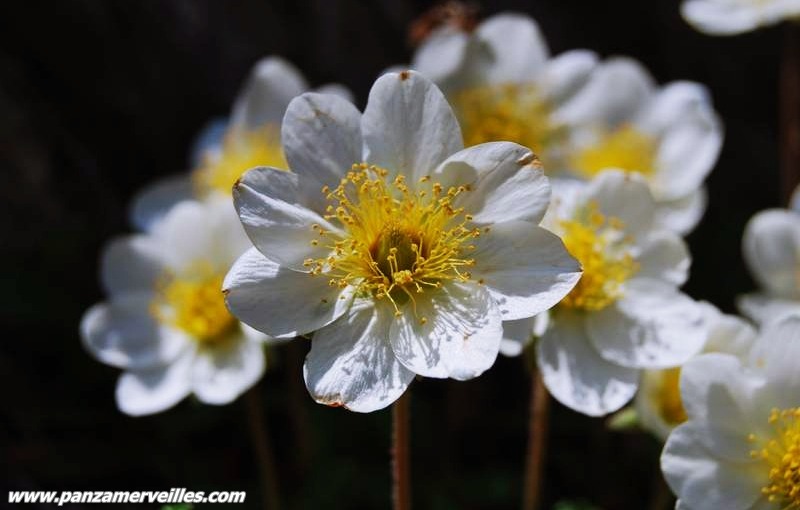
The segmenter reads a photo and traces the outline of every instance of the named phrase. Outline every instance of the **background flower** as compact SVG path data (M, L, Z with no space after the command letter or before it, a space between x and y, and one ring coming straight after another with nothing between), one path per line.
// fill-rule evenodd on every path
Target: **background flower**
M732 35L750 31L764 26L776 24L782 21L800 17L800 3L796 0L684 0L681 6L681 12L686 21L699 31L714 35Z

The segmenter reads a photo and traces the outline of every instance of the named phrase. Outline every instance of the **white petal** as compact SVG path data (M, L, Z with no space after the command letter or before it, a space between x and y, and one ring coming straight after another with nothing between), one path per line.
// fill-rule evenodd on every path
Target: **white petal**
M101 259L101 280L106 291L111 294L140 291L151 291L159 277L163 275L166 267L164 248L157 240L150 236L141 234L115 238L105 246Z
M327 325L342 314L350 303L350 299L339 299L345 295L339 288L328 284L328 279L323 275L314 276L282 267L265 257L257 249L253 248L243 254L234 264L226 276L223 286L227 306L237 318L256 329L272 336L308 333Z
M529 82L535 78L542 72L548 57L549 51L545 41L536 22L531 17L510 13L502 13L491 17L480 24L475 31L475 36L487 45L493 56L492 63L486 71L487 78L493 83L522 83Z
M560 402L571 409L590 416L602 416L617 410L627 403L635 394L638 383L638 371L610 363L597 354L586 334L583 319L569 312L560 311L552 320L550 328L536 344L537 363L545 384L552 395Z
M797 407L800 402L800 372L797 368L797 362L800 357L800 313L795 313L771 322L762 329L762 333L752 350L750 364L763 372L774 388L773 392L775 400L770 404L781 409Z
M691 508L695 510L749 510L760 494L761 487L765 486L767 470L757 464L728 462L718 459L700 444L695 436L696 426L691 423L680 425L671 433L661 457L661 468L669 485L681 501L681 508Z
M87 351L98 360L104 363L124 369L142 369L170 363L193 341L181 331L160 325L150 312L153 295L140 293L120 295L110 302L95 305L84 314L80 326L82 342Z
M399 173L405 174L411 183L423 176L428 175L447 157L464 148L460 128L452 110L439 89L431 81L414 71L404 71L399 73L391 73L381 76L372 87L361 124L365 147L365 160L386 169L392 174Z
M487 291L480 286L468 284L448 284L434 294L433 298L417 299L416 312L410 303L403 308L403 316L393 320L389 334L393 349L400 362L415 373L427 377L444 378L448 377L459 380L467 380L478 376L493 365L499 350L499 345L503 335L500 314ZM421 318L427 319L426 323L422 324Z
M341 97L312 93L306 93L294 99L289 105L282 128L282 141L287 161L292 171L308 178L312 178L319 183L319 187L326 184L335 187L343 175L350 170L352 165L362 161L362 140L360 128L361 115L351 103ZM320 198L322 193L317 189Z
M135 196L129 211L130 222L136 228L145 232L150 230L156 222L162 219L167 212L178 203L184 200L192 199L194 195L191 180L188 176L182 175L162 179L146 187Z
M758 11L744 2L725 2L710 0L687 0L681 6L681 12L685 20L697 30L714 35L731 35L753 30L760 25Z
M243 335L238 338L232 339L220 346L210 346L199 349L191 372L192 390L199 400L207 404L220 405L230 403L258 382L264 372L265 366L264 354L261 344L246 340Z
M463 193L456 199L454 206L464 208L466 213L473 216L475 222L489 224L503 221L526 220L538 224L544 216L550 201L550 187L539 162L529 149L511 142L490 142L467 148L452 155L434 172L435 180L441 180L444 186L470 185L470 190Z
M746 359L752 349L757 337L757 333L751 324L735 315L719 314L715 319L704 348L704 352L720 352L734 355L741 359Z
M308 181L297 174L269 168L255 168L246 172L234 187L234 204L245 230L253 243L261 252L283 265L299 270L304 270L303 261L308 258L321 258L327 255L328 250L322 242L317 246L312 245L312 240L318 238L318 231L312 227L317 225L329 232L338 230L317 213L304 205L308 200L303 197L309 193Z
M222 145L225 134L228 128L228 118L216 118L206 123L194 140L190 152L190 163L192 168L198 168L203 162L206 157L219 151Z
M800 264L800 215L792 211L773 209L758 213L747 224L743 238L743 254L752 274L759 284L777 297L800 299L800 290L797 285L796 272Z
M707 207L708 198L706 187L701 187L687 196L678 199L665 201L658 201L656 204L656 215L655 222L657 226L670 230L684 236L688 234L695 228L702 218Z
M531 343L533 339L536 317L529 317L527 318L509 321L503 321L503 339L500 345L500 353L511 357L520 355L523 351L525 347Z
M597 205L599 212L608 217L613 217L621 220L627 233L637 237L641 233L649 231L653 226L655 214L655 203L646 183L639 175L613 170L601 173L588 184L584 192L586 203L593 203Z
M385 309L381 311L366 300L353 305L349 313L315 333L304 367L304 376L308 390L317 402L332 406L343 406L350 410L358 412L370 412L387 407L402 395L414 377L414 373L403 366L396 358L388 340L390 325L393 318L391 312Z
M655 231L647 239L642 247L642 252L637 256L636 260L639 265L639 270L636 274L637 277L651 278L669 283L675 286L682 286L688 278L688 274L691 261L690 255L685 242L678 235L668 231Z
M707 88L699 83L687 81L676 81L664 85L652 98L652 99L637 115L635 120L636 126L653 135L657 135L684 121L687 116L693 116L701 112L705 114L713 114L711 95Z
M249 77L234 104L231 116L231 124L235 126L243 126L249 129L255 129L268 123L279 124L291 99L306 91L308 87L300 72L288 62L277 57L268 57L261 60L254 65Z
M353 94L345 85L337 83L329 83L316 88L314 91L320 94L333 95L352 103L356 102Z
M539 314L557 304L573 289L582 274L580 264L569 254L560 238L542 227L526 222L515 221L493 225L489 232L483 232L474 242L476 250L469 255L476 261L471 271L474 279L483 282L497 305L504 320L515 320Z
M412 63L412 67L436 83L441 83L456 74L463 64L467 49L469 36L463 31L449 26L443 26L432 32L420 45L414 55Z
M551 59L547 63L543 74L538 80L543 94L555 103L559 104L565 101L579 90L587 81L598 64L598 55L590 50L572 50L563 53Z
M763 293L752 293L737 297L737 307L742 314L759 325L763 325L779 319L788 314L796 313L800 312L800 300L791 300L776 298Z
M194 352L190 351L171 364L153 369L133 372L125 372L119 378L116 389L116 400L118 408L127 415L138 416L152 414L163 411L173 406L185 398L190 392L191 366L194 359Z
M701 350L708 335L710 325L708 315L703 306L667 284L651 280L631 280L626 286L625 295L615 303L601 310L587 315L587 332L600 355L611 362L634 368L665 368L680 365Z

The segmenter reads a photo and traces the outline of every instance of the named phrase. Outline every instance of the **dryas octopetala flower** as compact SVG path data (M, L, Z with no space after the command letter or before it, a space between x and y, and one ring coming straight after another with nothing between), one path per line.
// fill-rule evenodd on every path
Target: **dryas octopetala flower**
M259 60L253 67L235 101L229 118L213 121L198 135L191 152L192 173L164 179L144 189L135 199L131 208L131 220L134 226L145 231L179 201L190 199L204 199L210 196L219 195L230 197L232 186L246 169L262 165L285 169L287 165L282 151L280 139L280 125L287 106L294 97L309 90L309 86L299 71L288 62L278 57L271 56ZM349 98L351 94L343 87L334 83L318 88L320 92L336 94Z
M681 6L681 12L685 20L697 30L713 35L733 35L754 30L761 27L776 24L784 20L800 19L800 0L685 0Z
M228 200L216 198L204 202L186 201L177 204L146 233L123 237L109 243L103 254L101 268L102 281L108 294L108 301L94 306L85 313L80 326L84 346L97 360L124 370L117 384L116 399L120 410L133 416L162 412L192 393L201 401L210 404L229 403L259 380L265 365L261 344L267 337L235 319L226 309L221 289L224 276L233 261L250 245Z
M633 59L616 57L600 63L593 51L573 50L552 58L535 22L524 15L500 14L487 19L469 34L450 26L443 27L431 34L415 55L413 66L442 85L460 120L467 146L492 140L510 140L532 148L541 158L550 176L569 176L588 180L606 169L618 169L642 175L650 186L657 203L657 220L662 226L681 233L689 232L699 221L705 209L704 180L716 162L723 138L721 122L714 111L707 90L698 83L680 81L658 87L648 72Z
M707 335L707 314L702 306L677 290L687 279L690 261L686 246L676 233L655 227L655 203L643 178L619 171L608 171L588 182L552 180L554 198L543 224L562 237L567 249L582 264L583 274L573 290L552 310L536 344L537 363L545 384L553 396L568 407L588 415L599 416L618 410L635 395L640 369L667 368L681 364L699 351ZM531 341L536 326L533 318L513 323L506 328L504 352L520 351L507 346L514 341L523 346Z
M686 364L681 373L680 390L688 420L673 430L668 439L661 457L661 466L667 482L680 500L676 508L684 510L794 510L800 507L800 372L796 363L800 357L800 316L790 315L772 323L763 330L746 363L733 355L716 353L702 355Z
M635 407L640 425L664 441L671 431L686 420L686 414L682 403L679 386L681 366L659 370L642 370L640 386L635 399ZM701 353L717 352L730 354L746 361L757 335L756 331L749 323L734 315L723 314L711 305L707 305L709 316L709 332Z
M249 170L234 189L234 201L246 231L255 245L234 264L224 283L228 307L239 319L270 335L315 332L303 371L309 392L318 402L366 412L386 407L401 395L415 375L465 380L478 376L494 363L502 335L502 320L529 317L549 308L565 296L580 277L580 268L555 235L538 226L550 201L550 189L534 155L526 148L510 142L489 143L463 150L459 124L437 86L413 71L386 74L375 82L363 115L349 103L332 95L305 94L291 102L283 123L283 144L292 173L266 168Z
M751 273L760 287L762 291L741 296L738 301L740 311L755 321L762 324L789 312L800 311L800 208L795 198L791 210L771 209L757 213L747 224L743 237L743 255ZM797 190L794 198L798 196Z

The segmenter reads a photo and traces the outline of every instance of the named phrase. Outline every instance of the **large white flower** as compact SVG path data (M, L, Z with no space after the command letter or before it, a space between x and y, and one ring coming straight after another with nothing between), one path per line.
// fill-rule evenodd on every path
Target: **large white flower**
M638 176L609 170L587 183L554 181L553 203L544 224L562 237L570 253L580 261L584 272L577 285L551 312L547 326L536 343L537 362L545 383L552 395L568 407L588 415L599 416L618 410L635 395L641 369L661 369L680 365L700 350L707 336L707 315L703 306L677 290L687 279L690 260L686 246L678 234L655 226L655 203L644 180ZM534 320L528 319L506 328L506 346L513 340L523 345L531 341L536 326Z
M800 211L796 208L792 210L772 209L757 213L747 224L743 237L743 254L751 273L761 288L759 292L740 296L738 303L741 312L760 324L777 318L788 312L800 311Z
M494 363L502 335L502 320L534 316L561 300L580 277L580 268L558 237L538 226L550 202L550 188L532 152L511 142L490 143L463 150L460 126L439 89L416 72L384 74L373 86L363 115L349 103L332 95L304 94L290 103L283 125L284 151L293 173L264 168L248 171L234 189L234 200L243 224L255 246L238 260L224 281L228 307L244 322L271 335L315 332L304 369L307 388L318 402L366 412L386 407L403 393L415 374L438 378L468 379L478 376Z
M118 408L127 414L142 415L164 411L192 393L201 401L211 404L229 403L259 380L264 370L264 357L261 344L267 337L233 318L226 308L221 290L224 275L232 263L250 245L228 200L217 198L203 202L187 201L177 204L145 234L138 234L120 238L109 243L103 253L101 275L109 301L92 306L85 314L80 327L84 346L97 360L124 370L117 384L116 396Z
M750 31L764 26L773 25L785 20L796 19L800 18L800 0L684 0L681 8L681 12L686 21L699 31L714 35L732 35Z
M131 209L131 220L134 226L145 231L179 201L189 199L202 199L214 195L230 196L233 184L247 169L263 165L287 169L280 142L280 125L289 102L298 95L309 90L309 86L299 71L288 62L278 57L271 56L261 59L256 63L235 100L229 118L213 121L198 135L191 152L190 163L193 171L189 174L176 176L159 181L141 191L134 200ZM349 99L351 94L342 85L330 84L316 89L321 92L336 94Z
M640 386L635 399L635 407L640 425L664 441L671 431L686 420L686 414L682 403L679 386L681 366L660 370L642 370ZM718 352L730 354L746 360L757 336L755 329L747 322L737 316L723 314L709 304L707 312L711 315L708 336L701 353Z
M787 316L767 327L757 341L746 364L734 355L716 353L703 355L691 361L683 368L680 381L681 396L689 419L670 434L661 457L661 466L668 483L680 500L677 508L685 510L792 510L800 508L800 373L797 362L800 357L800 316Z
M657 220L661 225L681 233L689 232L703 216L706 199L702 183L717 161L723 137L721 123L711 104L710 96L702 85L691 82L673 82L659 88L642 65L629 58L611 58L601 63L592 51L573 50L552 58L535 22L524 15L500 14L483 21L471 35L447 26L432 33L415 55L413 65L443 86L461 122L466 145L471 145L492 140L511 140L532 148L541 158L550 176L568 175L586 180L607 169L618 169L642 175L649 184L658 205Z

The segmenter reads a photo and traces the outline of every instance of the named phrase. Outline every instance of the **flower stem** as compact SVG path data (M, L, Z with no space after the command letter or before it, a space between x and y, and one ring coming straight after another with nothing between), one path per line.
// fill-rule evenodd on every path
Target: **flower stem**
M263 505L265 509L276 510L280 509L280 501L278 489L277 474L273 452L269 437L269 432L264 415L259 382L244 395L244 397L252 443L256 453L260 471Z
M313 453L313 435L306 402L310 400L307 391L302 382L302 369L306 353L303 344L303 340L296 339L284 347L286 355L285 362L286 385L288 394L290 418L295 435L295 441L294 445L295 453L294 460L296 472L303 477L308 473Z
M784 203L788 203L792 192L800 181L800 23L785 23L785 35L780 74L780 130L781 152L781 192Z
M394 510L410 510L411 506L409 449L410 405L410 394L408 389L392 406L392 426L393 430L391 455L392 459L392 497Z
M528 446L524 476L523 510L538 510L541 502L540 494L544 475L544 463L549 421L549 396L539 372L534 370L531 374L531 384L529 414L529 427Z

